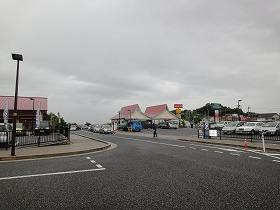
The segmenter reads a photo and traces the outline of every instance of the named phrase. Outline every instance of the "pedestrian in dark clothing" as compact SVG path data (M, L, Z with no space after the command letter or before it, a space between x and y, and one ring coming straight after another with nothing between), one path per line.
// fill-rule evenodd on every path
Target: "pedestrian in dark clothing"
M153 137L157 137L157 127L154 123L153 128Z

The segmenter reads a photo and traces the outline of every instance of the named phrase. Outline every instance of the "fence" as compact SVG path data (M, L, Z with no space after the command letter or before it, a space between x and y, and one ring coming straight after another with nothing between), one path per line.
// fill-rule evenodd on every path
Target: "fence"
M57 143L66 142L70 140L70 132L68 126L67 128L53 129L41 129L29 130L17 131L17 133L15 141L15 145L18 146L24 146L37 145L37 146ZM0 148L8 148L11 146L12 138L12 131L1 131L0 134Z
M209 131L201 129L200 129L196 132L198 132L198 138L214 138L222 140L225 139L231 139L242 140L247 139L247 140L252 142L255 141L261 141L262 139L262 134L260 133L250 134L252 133L244 134L237 134L233 132L234 133L227 134L229 133L225 133L220 129L216 129L217 133L217 136L209 136ZM271 135L271 134L269 135L265 133L264 134L264 140L269 141L279 142L280 144L280 134Z

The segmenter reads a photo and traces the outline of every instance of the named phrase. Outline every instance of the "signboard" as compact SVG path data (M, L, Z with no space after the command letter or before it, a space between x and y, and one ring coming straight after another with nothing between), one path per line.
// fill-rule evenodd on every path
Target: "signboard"
M217 137L218 135L217 134L217 130L209 130L209 136L213 137Z
M219 110L215 110L215 122L220 122L219 115Z
M181 109L177 108L176 111L176 115L179 114L181 114Z
M221 109L221 104L217 103L211 103L212 109L217 110Z
M183 108L183 104L174 104L174 108L177 108L175 109L179 108Z

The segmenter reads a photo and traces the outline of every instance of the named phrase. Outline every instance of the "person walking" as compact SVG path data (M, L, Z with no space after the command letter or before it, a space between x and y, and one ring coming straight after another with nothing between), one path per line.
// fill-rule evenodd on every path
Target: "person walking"
M153 125L153 137L157 137L157 127L155 123Z

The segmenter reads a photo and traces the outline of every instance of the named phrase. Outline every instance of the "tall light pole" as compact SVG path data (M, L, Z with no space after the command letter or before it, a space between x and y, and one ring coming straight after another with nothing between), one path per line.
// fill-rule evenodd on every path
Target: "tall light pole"
M130 112L130 124L131 122L131 110L127 110Z
M34 119L36 117L36 115L34 115L34 102L35 102L35 99L34 98L30 98L30 100L32 100L33 101L33 112L32 112L33 116L32 116L32 130L34 130ZM35 116L35 117L34 116Z
M13 122L12 142L11 155L11 156L15 156L15 147L16 133L16 129L17 113L17 109L18 91L18 87L19 69L19 61L23 61L23 58L21 54L12 54L12 59L17 61L17 66L16 79L15 92L14 105Z
M118 123L118 131L120 128L120 112L119 110L118 115L119 116Z
M242 100L240 99L238 100L238 105L237 106L238 109L240 109L240 103ZM240 116L238 112L238 119L240 121ZM239 112L239 111L238 111Z

